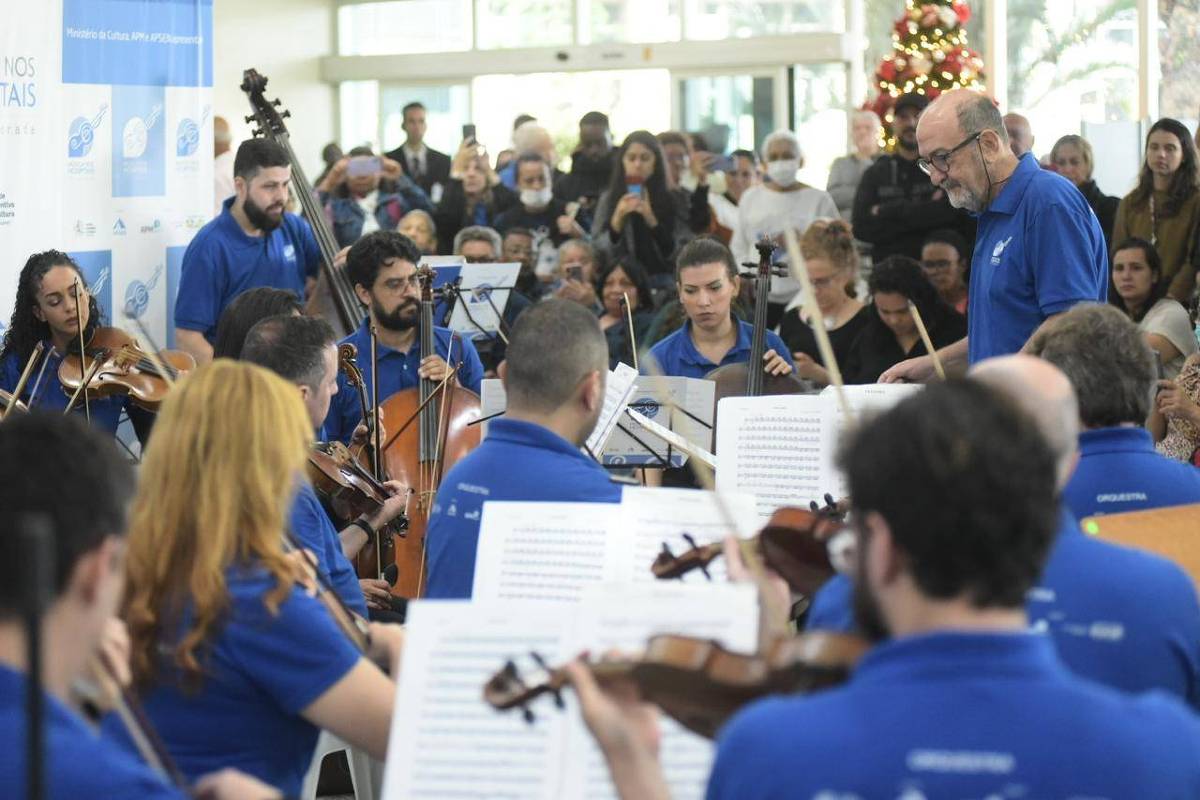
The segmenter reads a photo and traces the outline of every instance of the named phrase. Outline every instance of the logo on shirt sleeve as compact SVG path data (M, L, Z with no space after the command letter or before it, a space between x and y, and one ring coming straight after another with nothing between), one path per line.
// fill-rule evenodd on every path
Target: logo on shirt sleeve
M1009 237L998 242L993 249L992 253L991 262L994 265L999 265L1003 253L1011 241L1013 237L1009 235Z

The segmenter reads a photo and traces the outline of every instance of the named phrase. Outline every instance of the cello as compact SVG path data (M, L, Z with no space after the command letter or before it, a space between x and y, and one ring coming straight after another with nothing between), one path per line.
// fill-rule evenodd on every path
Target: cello
M276 111L282 102L277 98L268 102L264 93L268 80L252 68L244 71L241 89L248 97L253 113L245 118L246 123L259 125L252 133L276 143L285 151L290 162L292 183L306 219L311 228L321 254L321 268L316 287L304 308L307 315L324 317L334 328L340 340L356 329L362 317L362 308L350 280L344 270L333 267L338 247L325 215L301 166L290 144L290 136L283 119L291 116L290 110Z
M418 386L394 394L379 405L379 427L390 434L380 447L384 467L390 478L407 485L416 497L408 517L408 530L397 536L394 545L398 574L394 592L406 598L419 598L424 592L426 531L435 495L445 472L480 443L480 426L471 424L481 415L479 396L448 378L442 381L421 378ZM425 264L418 269L421 286L418 335L422 360L435 354L433 270ZM454 368L456 334L451 340L446 361Z

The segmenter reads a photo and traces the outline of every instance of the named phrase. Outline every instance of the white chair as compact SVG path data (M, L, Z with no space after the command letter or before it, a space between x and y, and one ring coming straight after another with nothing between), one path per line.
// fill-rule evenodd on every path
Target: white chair
M302 800L315 800L321 765L325 757L330 754L344 751L347 757L355 800L377 800L380 793L380 770L374 768L374 762L365 752L358 750L331 733L322 730L319 737L312 761L304 779L300 796Z

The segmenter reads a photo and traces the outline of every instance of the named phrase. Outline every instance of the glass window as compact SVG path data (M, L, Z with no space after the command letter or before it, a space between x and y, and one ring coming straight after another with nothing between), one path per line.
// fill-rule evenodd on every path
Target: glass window
M804 152L804 163L799 174L801 181L823 190L827 184L829 172L833 160L847 152L848 144L847 87L847 67L840 63L795 65L794 71L795 120L793 129L797 134Z
M478 140L485 145L492 156L511 145L512 122L517 113L529 113L550 132L561 160L560 168L566 170L568 166L566 160L577 144L579 119L589 110L598 110L608 115L616 143L632 130L643 129L657 132L670 128L670 76L666 69L651 69L519 75L488 75L477 77L473 83L474 110Z
M387 84L382 87L379 99L379 115L382 146L385 151L399 147L404 141L402 108L410 102L420 102L426 107L426 128L425 142L431 147L451 155L457 152L462 140L461 126L471 121L469 90L465 84L408 86L397 84Z
M1177 2L1160 5L1160 24L1158 41L1161 67L1160 90L1160 115L1193 122L1200 111L1200 4Z
M684 131L703 133L710 147L717 152L726 154L735 149L756 150L765 136L777 127L774 112L774 79L768 76L737 75L733 76L708 76L684 78L679 81L680 117Z
M500 49L545 46L567 45L573 43L573 3L562 0L477 0L477 49Z
M844 0L685 0L686 39L707 40L781 35L818 31L840 31L844 29Z
M342 6L338 10L339 55L370 55L426 53L469 50L471 46L471 0L393 0L389 2L368 3Z
M368 143L379 153L379 85L377 81L345 81L339 85L340 127L340 142L345 150Z
M584 0L584 19L588 22L581 29L581 44L616 42L654 42L679 41L681 34L679 0Z
M1045 153L1061 135L1081 132L1083 124L1134 120L1137 116L1138 80L1137 14L1133 3L1105 0L1062 0L1052 3L1010 3L1008 10L1008 109L1027 115L1036 137L1035 151L1039 156Z

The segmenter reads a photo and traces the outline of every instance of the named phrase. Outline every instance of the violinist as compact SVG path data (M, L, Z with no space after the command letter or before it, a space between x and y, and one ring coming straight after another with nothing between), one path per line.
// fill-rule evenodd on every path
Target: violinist
M467 598L471 596L482 506L489 500L521 501L618 502L622 492L601 467L580 449L594 428L603 407L608 360L608 348L593 312L571 301L551 297L524 312L515 325L509 342L507 360L500 365L500 377L506 390L507 408L503 416L490 420L487 438L447 473L434 501L427 534L429 569L426 598Z
M290 530L301 544L313 551L335 590L351 609L365 617L369 608L378 611L391 610L391 597L387 583L379 579L357 579L351 559L389 523L404 510L405 498L398 483L388 481L384 485L394 493L377 513L354 520L337 533L308 479L300 479L289 517ZM242 347L242 360L267 368L297 386L312 426L315 430L327 416L331 398L338 393L338 361L335 335L329 324L320 318L284 314L264 319L251 328Z
M679 299L687 317L683 327L658 342L649 352L664 375L702 378L719 366L745 362L750 356L754 325L738 319L731 313L731 305L739 290L740 282L737 266L729 249L715 239L701 237L685 245L677 258L675 276ZM790 375L794 369L791 355L781 339L767 330L763 369L767 374Z
M19 276L16 301L0 352L0 390L14 391L38 344L44 348L33 364L19 399L31 408L41 408L62 413L72 398L59 381L59 368L66 354L79 352L80 327L86 343L103 325L96 298L88 291L81 268L69 255L54 249L29 256ZM115 434L123 412L127 414L140 439L144 442L154 421L154 414L135 405L127 395L114 395L85 401L81 393L72 407L73 412L87 415L98 428Z
M329 591L316 598L298 583L297 558L284 552L289 497L306 462L312 436L312 422L296 387L261 367L222 359L198 369L166 398L144 460L130 525L128 582L123 615L129 627L133 676L145 709L183 773L190 779L223 765L233 765L292 796L297 796L322 727L379 760L385 759L395 684L376 664L395 668L403 636L398 626L371 623L366 653L357 648L323 601L337 605Z
M266 286L290 290L302 299L308 278L315 278L321 255L312 231L306 219L286 211L292 175L287 151L273 141L255 138L241 142L234 161L235 196L224 201L221 213L198 232L184 252L178 294L173 314L178 347L191 354L199 365L212 360L216 331L222 312L237 295L250 288Z
M376 329L379 377L378 396L380 403L401 390L417 386L421 377L440 382L452 373L462 386L478 394L484 369L472 342L446 328L434 327L435 353L424 360L420 359L421 343L418 339L420 300L420 286L416 269L422 255L410 239L393 231L377 231L363 237L351 247L347 255L346 270L360 301L368 308L368 315L358 329L342 342L356 345L368 396L373 396L375 366L367 356L371 351L371 325ZM349 442L357 425L362 421L361 408L345 376L338 375L340 393L334 398L325 421L325 431L330 440Z
M26 696L28 689L25 631L20 618L22 573L28 570L28 554L19 549L15 523L24 514L44 515L54 536L54 579L42 620L45 751L44 771L48 800L76 800L80 798L145 798L149 800L183 800L190 795L174 786L109 737L97 735L71 705L72 686L87 673L116 610L124 582L126 512L134 487L133 471L111 440L74 417L35 413L12 418L0 427L0 528L6 532L0 539L0 738L5 744L0 763L0 782L6 797L26 797ZM195 796L215 800L265 800L282 797L274 788L244 774L225 769L199 779L194 786ZM63 502L61 486L71 486L71 502Z
M1035 424L1003 396L970 381L935 384L859 427L838 458L848 477L857 532L854 609L862 629L888 639L866 653L846 686L805 697L766 699L741 710L722 730L706 796L713 799L822 796L895 797L912 790L924 797L961 797L1016 793L1030 797L1195 797L1200 790L1200 724L1183 705L1159 695L1129 696L1072 676L1056 657L1051 640L1026 631L1025 594L1036 582L1055 532L1057 462ZM623 798L666 796L645 721L645 709L617 686L600 693L586 670L573 670L585 718L601 745Z

